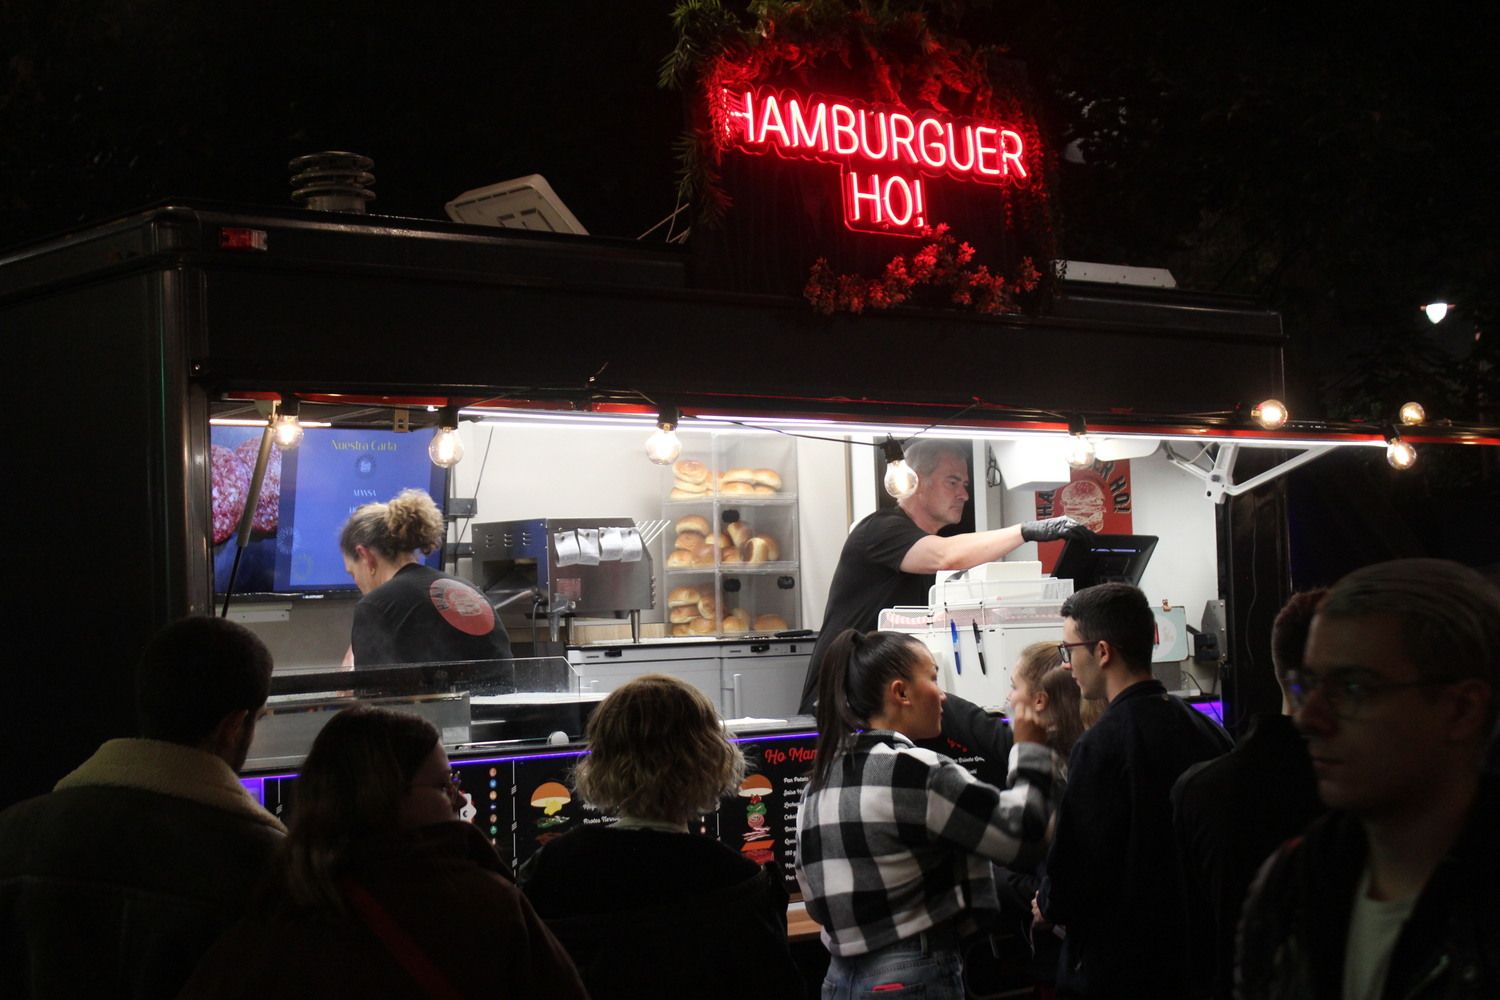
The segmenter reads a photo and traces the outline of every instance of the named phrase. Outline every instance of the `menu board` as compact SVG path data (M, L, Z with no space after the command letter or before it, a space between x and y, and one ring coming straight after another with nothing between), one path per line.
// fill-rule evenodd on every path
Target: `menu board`
M476 824L513 868L518 868L547 842L581 826L613 824L616 819L584 804L573 788L572 773L584 749L571 749L540 753L452 760L453 770L465 802L460 817ZM782 870L789 894L799 894L794 868L796 853L796 819L816 755L816 732L736 737L747 762L746 776L734 793L723 798L716 812L696 817L689 825L693 832L715 838L757 864L774 863ZM288 817L294 774L242 778L251 795L284 821ZM922 744L950 756L983 780L1004 782L1006 760L991 761L968 747L940 737Z
M513 868L517 868L549 841L582 826L613 824L616 819L584 804L573 789L572 773L584 749L570 749L539 753L452 760L453 770L465 802L460 817L476 824ZM747 773L734 794L724 797L715 812L697 817L688 825L693 832L715 838L757 864L774 863L782 870L789 894L799 894L794 868L796 853L796 819L816 755L816 732L797 732L735 738L746 758ZM295 775L287 774L243 778L244 785L260 803L284 820L288 819ZM982 779L1004 781L1005 760L992 762L972 749L942 737L922 744L950 756Z

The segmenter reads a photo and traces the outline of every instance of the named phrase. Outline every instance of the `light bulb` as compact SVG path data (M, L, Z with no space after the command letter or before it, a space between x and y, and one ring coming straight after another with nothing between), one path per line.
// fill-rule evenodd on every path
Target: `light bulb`
M1399 438L1395 438L1388 445L1386 455L1388 463L1397 470L1405 470L1411 468L1417 460L1417 451L1413 445Z
M1086 435L1073 435L1069 443L1067 454L1067 462L1073 469L1082 469L1091 468L1095 460L1095 449L1091 440Z
M296 414L283 414L277 418L274 429L274 441L281 450L288 451L297 448L303 438L304 431Z
M898 500L906 499L915 493L919 484L919 477L903 458L889 461L883 479L884 488L889 495Z
M1422 307L1423 311L1431 323L1435 325L1441 322L1446 316L1451 304L1443 301L1436 301L1428 304Z
M1273 398L1264 400L1253 409L1250 416L1264 428L1270 430L1276 430L1284 427L1289 418L1288 410L1282 402Z
M464 447L456 427L443 427L436 431L429 445L428 452L432 462L442 468L451 468L463 459Z
M648 458L652 463L663 466L670 465L677 460L682 451L682 443L671 426L665 424L658 427L648 438L645 444L645 450Z
M1400 406L1399 417L1402 424L1410 426L1424 423L1426 419L1425 411L1419 402L1409 401Z

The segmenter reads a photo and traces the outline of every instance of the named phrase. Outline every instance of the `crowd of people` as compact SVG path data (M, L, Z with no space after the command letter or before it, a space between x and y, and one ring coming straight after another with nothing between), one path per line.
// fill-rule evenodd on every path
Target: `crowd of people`
M796 820L795 873L829 956L821 996L963 998L972 943L1009 934L1030 942L1036 996L1085 998L1500 997L1500 912L1495 907L1500 797L1489 759L1500 705L1500 591L1474 571L1444 560L1406 559L1364 567L1322 591L1295 595L1277 618L1271 639L1282 710L1254 718L1239 742L1152 677L1153 614L1141 590L1118 583L1082 589L1063 605L1063 641L1032 645L1012 667L1008 726L987 722L944 692L928 647L905 634L845 629L823 646L816 691L817 752ZM287 826L255 803L238 779L270 688L271 656L252 632L222 619L192 618L169 625L151 641L137 667L138 738L110 740L48 794L0 811L0 995L20 998L316 995L394 997L802 997L815 988L789 950L784 877L693 829L745 776L746 762L703 693L674 677L647 674L610 693L590 718L574 782L581 798L617 819L554 838L514 873L478 829L463 821L440 733L416 715L360 704L343 710L324 725L302 765ZM931 745L955 723L966 741L1005 761L981 779Z

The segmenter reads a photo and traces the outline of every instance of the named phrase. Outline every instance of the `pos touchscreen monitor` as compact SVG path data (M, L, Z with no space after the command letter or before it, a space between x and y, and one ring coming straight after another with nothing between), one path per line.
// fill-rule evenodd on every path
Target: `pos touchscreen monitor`
M1075 592L1100 583L1121 582L1138 586L1158 540L1158 536L1098 534L1086 539L1068 539L1052 571L1053 577L1073 579Z
M406 488L424 489L442 510L449 472L432 464L428 451L429 435L360 428L307 428L300 446L291 452L273 448L251 526L251 533L234 584L235 593L324 593L355 590L338 545L338 534L350 514L362 504L387 501ZM213 551L215 594L225 593L238 544L237 526L245 504L262 431L260 427L211 427ZM441 547L425 558L426 564L441 569Z

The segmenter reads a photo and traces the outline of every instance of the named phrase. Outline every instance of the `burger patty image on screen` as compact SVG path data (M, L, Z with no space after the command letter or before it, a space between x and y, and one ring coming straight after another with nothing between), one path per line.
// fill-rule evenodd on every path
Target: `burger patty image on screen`
M532 794L531 806L543 809L543 816L536 821L537 830L545 830L560 826L568 822L569 817L561 813L562 808L571 802L571 794L565 786L558 782L548 781L538 786Z
M1056 500L1058 507L1058 513L1072 517L1094 532L1102 533L1104 529L1104 516L1106 500L1105 493L1099 484L1091 480L1080 480L1069 483L1058 490Z
M747 806L747 830L742 836L744 841L740 852L758 865L773 860L774 835L769 826L768 810L763 800L772 793L772 785L764 775L749 775L742 781L738 794L750 800Z
M214 546L223 543L234 533L245 508L250 484L250 472L234 451L219 445L211 445L211 506Z

